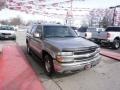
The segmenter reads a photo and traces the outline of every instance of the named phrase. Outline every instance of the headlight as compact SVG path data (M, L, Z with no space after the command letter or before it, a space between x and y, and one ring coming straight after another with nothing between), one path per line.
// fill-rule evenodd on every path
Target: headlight
M66 56L71 56L73 55L73 52L59 52L56 57L56 60L60 62L70 62L74 60L68 58L68 57L66 59Z
M59 52L58 55L65 56L72 56L73 54L73 52Z
M96 51L99 52L100 52L100 48L97 48Z

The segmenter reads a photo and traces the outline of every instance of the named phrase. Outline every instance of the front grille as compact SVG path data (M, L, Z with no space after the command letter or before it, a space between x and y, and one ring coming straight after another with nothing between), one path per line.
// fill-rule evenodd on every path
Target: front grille
M74 55L79 55L83 54L92 53L96 51L96 47L92 47L84 50L76 51L75 50Z
M90 58L87 57L85 58L80 59L82 58L77 58L73 60L76 62L81 62L88 61L94 58L95 57L88 57Z
M11 35L11 33L2 33L2 35Z
M77 62L81 62L88 61L94 58L97 53L96 50L98 48L94 47L89 47L91 48L87 48L83 50L76 51L75 50L74 55L78 57L74 58L74 61ZM81 55L82 55L82 56L81 57Z
M93 59L96 54L93 54L88 57L80 57L74 58L74 61L77 62L89 61L89 60Z
M82 57L74 58L74 60L79 60L91 58L95 56L95 54L92 55L88 56L90 57Z
M75 62L82 62L89 61L95 58L95 56L96 58L98 53L96 49L98 48L97 47L93 46L95 47L86 47L82 48L70 49L65 49L62 51L67 52L73 52L74 55L72 56L66 56L65 59L68 59L66 60L71 59L72 59L74 63Z

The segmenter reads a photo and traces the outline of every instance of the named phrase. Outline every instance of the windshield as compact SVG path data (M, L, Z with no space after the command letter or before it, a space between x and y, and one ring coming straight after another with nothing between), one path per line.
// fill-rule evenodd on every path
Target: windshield
M0 26L0 30L14 30L14 28L9 26Z
M74 30L77 30L77 27L70 27Z
M44 26L44 36L45 38L54 37L77 37L76 33L70 28L66 26Z

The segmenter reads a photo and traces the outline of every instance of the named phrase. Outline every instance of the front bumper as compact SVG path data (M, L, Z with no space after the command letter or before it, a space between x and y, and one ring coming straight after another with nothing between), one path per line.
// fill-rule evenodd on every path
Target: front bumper
M0 35L0 39L16 39L16 35Z
M93 41L97 42L106 43L112 43L114 41L111 39L94 39Z
M55 60L54 61L54 65L55 71L61 73L69 71L73 71L85 69L85 68L87 65L91 65L91 67L96 65L100 62L101 58L100 54L99 56L96 57L88 61L81 62L67 63L60 63Z

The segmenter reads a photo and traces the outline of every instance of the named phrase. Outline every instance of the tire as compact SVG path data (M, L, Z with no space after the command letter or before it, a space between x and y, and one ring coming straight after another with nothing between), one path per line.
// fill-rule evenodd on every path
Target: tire
M28 44L27 46L27 52L30 56L31 55L31 51L32 52Z
M16 38L13 38L14 41L16 41Z
M54 72L53 60L51 56L47 54L45 54L44 59L44 66L45 72L48 76L52 76L52 75Z
M113 41L112 47L115 49L118 49L120 46L120 41L116 39Z

